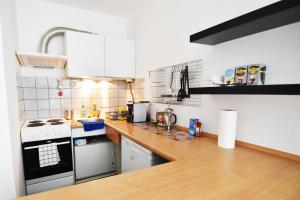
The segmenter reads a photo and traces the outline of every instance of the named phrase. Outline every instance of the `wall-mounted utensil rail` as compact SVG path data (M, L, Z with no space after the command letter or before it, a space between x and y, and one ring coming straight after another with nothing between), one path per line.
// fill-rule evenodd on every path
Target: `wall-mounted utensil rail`
M171 104L191 106L201 106L201 97L198 95L190 95L189 88L191 87L195 88L200 87L202 75L202 60L198 59L199 60L195 60L178 64L160 68L149 72L151 92L151 101L158 103Z

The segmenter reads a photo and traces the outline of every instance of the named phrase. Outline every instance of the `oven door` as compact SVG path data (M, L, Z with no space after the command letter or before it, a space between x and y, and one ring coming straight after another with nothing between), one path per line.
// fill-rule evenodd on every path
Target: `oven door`
M23 162L24 166L25 180L29 180L43 177L63 173L73 171L72 156L71 142L71 138L70 137L66 138L62 138L56 139L31 142L24 143L22 144Z

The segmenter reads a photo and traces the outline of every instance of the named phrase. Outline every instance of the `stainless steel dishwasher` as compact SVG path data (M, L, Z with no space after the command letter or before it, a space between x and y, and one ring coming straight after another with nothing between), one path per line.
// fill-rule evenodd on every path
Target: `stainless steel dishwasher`
M75 171L75 176L76 180L80 180L92 177L111 173L116 171L116 165L115 167L116 157L115 158L116 150L116 146L112 141L107 138L105 134L95 135L91 135L87 137L77 137L81 135L79 135L75 138L73 138L74 142Z

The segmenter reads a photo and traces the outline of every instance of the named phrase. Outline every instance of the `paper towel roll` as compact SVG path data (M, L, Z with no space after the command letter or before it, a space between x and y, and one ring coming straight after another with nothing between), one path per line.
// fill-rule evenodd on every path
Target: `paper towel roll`
M238 112L234 110L221 110L220 113L219 123L218 142L218 146L222 147L223 148L234 148L235 146L236 131L237 121L237 116Z

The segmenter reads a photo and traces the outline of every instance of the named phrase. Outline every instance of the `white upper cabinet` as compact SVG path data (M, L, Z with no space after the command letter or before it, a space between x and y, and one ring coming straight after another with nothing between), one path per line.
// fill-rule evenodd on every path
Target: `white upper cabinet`
M67 31L65 34L65 43L66 53L68 58L67 65L67 75L73 77L80 77L84 76L93 77L104 77L104 70L105 66L104 59L104 37L100 35L91 34L71 31Z
M105 37L105 76L107 77L122 78L135 78L135 42L129 40L109 37Z

